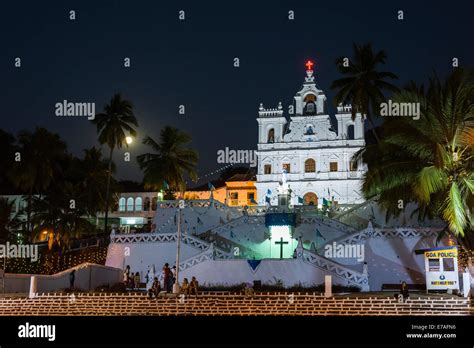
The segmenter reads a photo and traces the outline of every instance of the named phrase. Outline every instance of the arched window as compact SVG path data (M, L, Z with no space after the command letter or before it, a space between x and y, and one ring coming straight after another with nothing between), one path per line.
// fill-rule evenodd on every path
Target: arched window
M149 211L150 209L150 198L148 197L145 198L144 209L145 211Z
M142 209L142 199L141 197L137 197L135 200L135 211L141 211Z
M314 173L316 170L316 164L315 160L310 158L305 161L305 172L308 173Z
M347 128L347 139L350 140L354 140L355 137L354 132L354 125L349 125Z
M152 200L152 211L156 211L157 207L157 197L153 197Z
M119 211L123 211L121 212L125 211L126 199L122 197L122 198L119 199Z
M127 211L133 211L134 207L134 199L131 197L130 196L127 200Z
M275 132L273 128L268 131L268 137L267 142L270 143L274 143L275 139Z

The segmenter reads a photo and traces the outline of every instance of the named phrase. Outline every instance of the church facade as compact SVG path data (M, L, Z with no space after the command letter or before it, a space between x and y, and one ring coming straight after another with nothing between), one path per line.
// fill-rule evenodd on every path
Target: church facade
M365 145L364 134L364 124L362 115L357 114L355 120L351 120L351 105L339 105L335 117L337 124L337 132L333 129L326 105L326 95L317 85L311 68L313 64L308 61L305 80L301 89L297 92L289 109L289 119L285 114L280 101L277 107L269 109L260 104L257 121L259 129L259 134L257 150L258 165L256 182L258 203L262 205L269 203L273 205L277 204L277 187L285 175L291 194L291 204L322 205L324 199L342 204L352 204L364 202L361 192L362 177L366 170L365 164L353 161L351 156Z

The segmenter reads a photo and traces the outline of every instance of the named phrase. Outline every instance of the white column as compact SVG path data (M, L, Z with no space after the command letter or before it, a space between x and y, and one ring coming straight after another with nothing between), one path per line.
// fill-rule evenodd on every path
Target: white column
M325 297L331 297L332 295L332 276L330 275L326 275L325 278Z
M30 281L30 285L29 298L34 298L36 293L37 293L37 280L36 276L31 276Z

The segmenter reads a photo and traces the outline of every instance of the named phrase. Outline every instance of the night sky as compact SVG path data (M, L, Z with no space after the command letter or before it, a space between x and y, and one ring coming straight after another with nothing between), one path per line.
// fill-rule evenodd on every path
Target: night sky
M286 108L301 86L305 75L304 63L308 59L314 59L316 80L331 102L334 94L329 88L332 81L339 78L334 61L339 56L352 56L352 42L363 43L371 41L375 49L385 49L389 60L385 68L401 77L397 84L402 85L411 79L422 82L435 70L442 76L451 70L451 58L458 57L461 65L473 67L474 49L471 38L474 2L392 1L286 1L230 1L226 2L178 1L168 5L168 1L96 1L10 1L3 3L0 12L0 81L1 129L11 132L42 126L59 133L67 142L71 152L79 156L82 150L97 144L96 128L85 117L71 118L54 116L54 104L66 100L74 102L95 102L99 113L115 92L119 92L132 102L140 125L138 139L129 150L133 157L146 151L140 140L148 134L157 140L162 126L172 125L192 134L194 146L200 153L199 172L202 176L223 166L217 163L217 150L227 147L234 149L255 149L257 140L257 111L260 101L267 107L275 107L280 100ZM121 154L117 153L118 178L140 180L142 176L136 161L125 163ZM126 57L131 57L131 68L125 68L122 61ZM178 21L178 12L185 9L186 21ZM186 115L177 114L180 103L186 106ZM76 21L69 21L69 10L76 10ZM288 10L295 10L295 21L288 21ZM14 67L15 56L22 59L21 69ZM397 20L397 10L404 10L405 20ZM233 68L234 57L240 58L240 68Z

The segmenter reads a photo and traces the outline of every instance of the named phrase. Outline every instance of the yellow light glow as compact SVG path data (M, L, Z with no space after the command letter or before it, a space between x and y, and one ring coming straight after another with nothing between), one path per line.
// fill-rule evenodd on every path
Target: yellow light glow
M125 136L127 137L125 139L127 144L131 144L133 142L133 138L129 136Z

